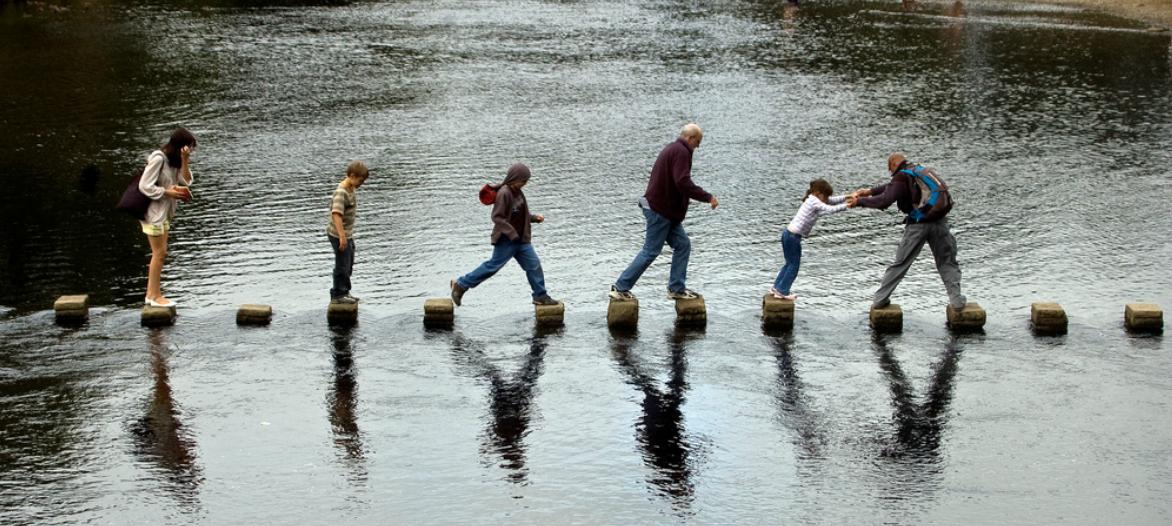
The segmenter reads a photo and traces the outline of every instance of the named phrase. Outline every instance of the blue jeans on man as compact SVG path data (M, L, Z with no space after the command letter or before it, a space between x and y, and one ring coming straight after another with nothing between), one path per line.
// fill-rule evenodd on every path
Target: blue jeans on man
M327 234L334 252L335 258L335 265L333 271L333 287L330 291L331 297L333 299L341 298L348 295L351 289L351 278L355 257L355 244L352 238L347 238L347 247L344 251L340 249L340 239Z
M620 291L629 291L661 252L665 243L671 247L673 251L668 287L669 291L680 292L686 289L685 285L688 261L690 256L690 240L681 223L675 223L645 206L642 210L646 220L646 236L644 246L614 284L615 288Z
M464 290L468 290L474 288L497 273L511 259L515 259L525 272L532 291L533 300L540 300L548 295L545 287L543 269L537 254L530 243L523 243L503 237L494 246L493 254L490 259L482 263L478 268L456 280L456 284Z
M801 258L801 236L792 232L788 228L783 231L781 238L783 253L785 262L775 280L773 287L776 291L784 295L789 295L791 287L799 271Z

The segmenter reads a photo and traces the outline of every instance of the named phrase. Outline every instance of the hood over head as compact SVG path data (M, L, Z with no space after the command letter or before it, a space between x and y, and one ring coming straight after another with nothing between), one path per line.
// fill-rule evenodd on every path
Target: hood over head
M507 175L501 185L508 185L514 183L526 182L531 178L531 173L528 167L522 163L517 163L508 168Z

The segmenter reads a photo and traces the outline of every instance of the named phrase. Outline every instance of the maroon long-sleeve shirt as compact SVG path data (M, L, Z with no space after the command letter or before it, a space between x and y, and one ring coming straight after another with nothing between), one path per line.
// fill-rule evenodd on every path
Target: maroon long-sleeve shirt
M675 223L682 222L686 215L690 199L705 202L711 202L713 196L691 180L690 173L693 149L682 136L670 144L661 151L652 169L650 180L644 196L650 206L651 210Z

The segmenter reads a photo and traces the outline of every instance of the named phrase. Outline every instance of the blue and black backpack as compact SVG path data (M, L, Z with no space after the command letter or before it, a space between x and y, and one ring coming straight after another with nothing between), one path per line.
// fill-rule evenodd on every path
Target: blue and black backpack
M943 218L952 208L953 202L949 194L947 185L932 169L922 166L909 164L906 168L899 171L908 175L911 183L916 185L920 191L920 199L908 216L914 223L931 222Z

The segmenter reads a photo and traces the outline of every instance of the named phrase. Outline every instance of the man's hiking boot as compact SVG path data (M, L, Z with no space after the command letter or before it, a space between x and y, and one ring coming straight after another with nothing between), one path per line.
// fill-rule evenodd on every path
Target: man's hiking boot
M688 289L684 289L680 291L671 291L669 290L667 295L668 299L679 300L686 300L695 299L699 297L695 292Z
M611 299L619 301L632 301L636 300L635 295L629 291L619 291L613 284L608 295Z
M560 302L547 295L541 298L533 300L533 305L540 305L551 306L556 305Z
M455 280L450 281L451 293L451 297L453 301L456 306L460 306L462 298L466 290L461 287L457 284Z

